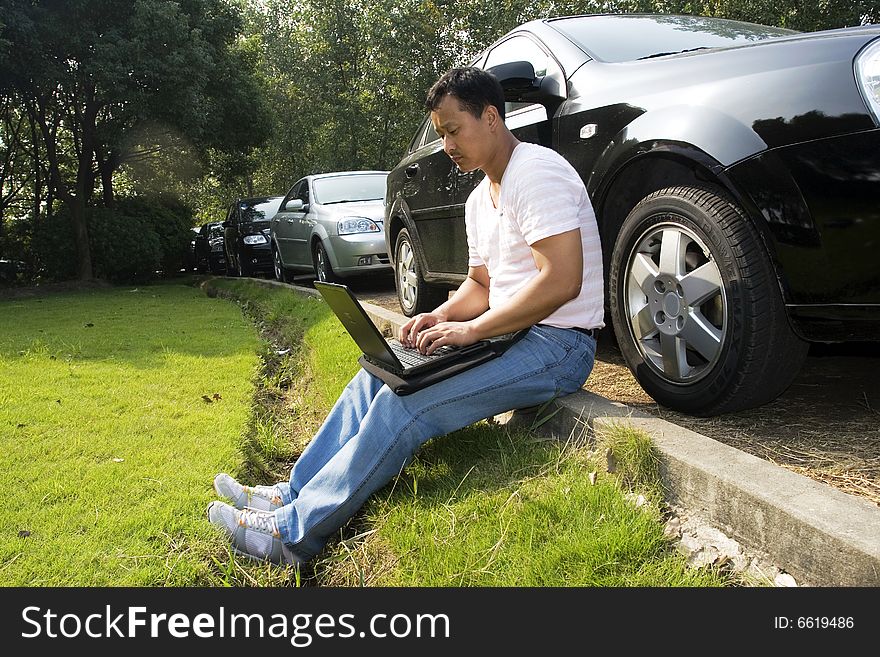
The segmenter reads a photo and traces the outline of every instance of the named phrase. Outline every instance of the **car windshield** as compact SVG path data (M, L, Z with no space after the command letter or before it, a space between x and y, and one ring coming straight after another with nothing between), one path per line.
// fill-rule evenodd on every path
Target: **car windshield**
M379 174L355 175L338 176L315 179L313 185L315 202L325 205L335 203L377 200L384 199L387 174Z
M243 202L241 205L241 220L244 222L251 222L269 220L278 211L281 199L281 198L268 199L262 202L252 203Z
M221 223L209 225L208 230L208 237L211 238L223 237L224 231L222 224Z
M564 34L594 59L610 63L630 61L695 50L743 45L762 40L793 35L796 31L730 20L690 16L617 16L577 17L553 20L549 23Z

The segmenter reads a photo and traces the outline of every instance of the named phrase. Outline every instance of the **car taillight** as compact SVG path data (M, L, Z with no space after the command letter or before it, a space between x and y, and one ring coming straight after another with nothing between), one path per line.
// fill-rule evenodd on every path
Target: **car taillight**
M874 116L875 123L880 127L880 38L871 43L858 54L855 61L855 68L856 78L868 105Z

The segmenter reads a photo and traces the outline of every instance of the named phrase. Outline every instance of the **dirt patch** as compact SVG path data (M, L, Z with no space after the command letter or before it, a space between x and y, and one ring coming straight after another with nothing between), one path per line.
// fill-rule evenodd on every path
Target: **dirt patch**
M803 369L787 392L773 402L758 408L712 418L697 418L675 412L660 406L642 390L626 366L612 337L600 341L595 368L584 388L602 396L662 418L721 442L880 505L880 387L877 383L877 372L880 365L880 344L818 345L813 347Z

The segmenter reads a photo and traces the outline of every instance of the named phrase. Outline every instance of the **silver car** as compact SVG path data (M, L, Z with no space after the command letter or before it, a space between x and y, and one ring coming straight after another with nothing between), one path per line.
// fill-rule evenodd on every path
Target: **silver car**
M270 230L275 275L278 280L287 281L292 271L314 271L318 280L330 282L338 278L373 272L391 272L391 267L384 239L383 220L387 171L348 171L307 176L296 182L282 201L279 210L271 221Z

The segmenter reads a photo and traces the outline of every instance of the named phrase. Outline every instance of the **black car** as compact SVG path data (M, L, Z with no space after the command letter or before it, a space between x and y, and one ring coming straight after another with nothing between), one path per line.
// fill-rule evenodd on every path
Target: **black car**
M0 284L11 284L17 282L23 278L27 268L25 261L4 258L0 258Z
M194 240L194 254L197 271L203 273L222 274L227 271L227 261L224 249L224 239L222 222L208 222L199 226L198 233Z
M270 221L278 210L283 196L263 196L240 199L232 203L228 209L226 219L223 223L226 254L230 273L239 276L249 276L255 273L272 273L274 269L269 233Z
M747 23L689 16L603 15L539 20L515 28L480 55L473 64L493 70L502 82L508 102L507 123L521 140L540 143L561 152L582 176L595 208L603 244L608 310L620 349L639 383L662 405L696 415L712 415L760 405L780 395L797 375L812 341L876 340L880 326L880 268L876 255L880 236L880 26L873 25L805 34ZM407 316L430 309L467 273L462 204L483 173L457 173L426 116L403 159L388 175L385 229L400 301Z

